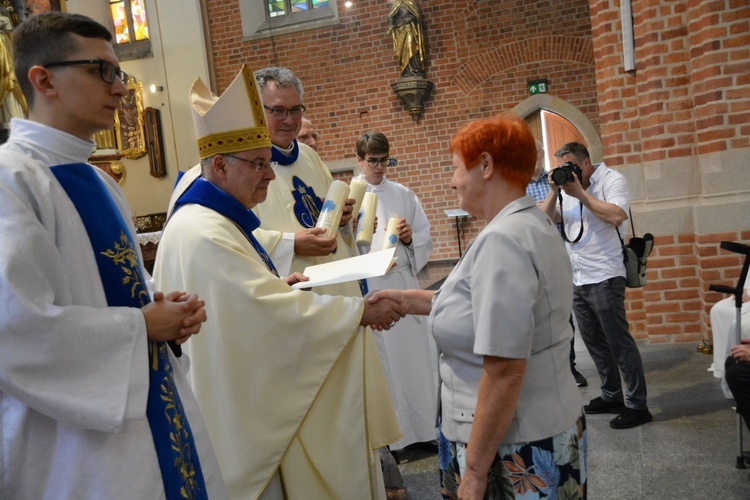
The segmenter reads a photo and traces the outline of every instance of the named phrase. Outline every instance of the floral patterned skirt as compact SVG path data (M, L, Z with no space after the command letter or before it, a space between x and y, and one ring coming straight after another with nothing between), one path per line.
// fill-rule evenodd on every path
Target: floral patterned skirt
M565 431L552 437L532 442L515 444L501 445L489 471L485 499L493 500L506 499L537 499L544 498L566 500L571 499L586 499L587 454L587 442L585 418L582 414L575 424ZM441 492L444 499L457 500L457 491L466 466L466 444L449 442L439 433L439 458L441 482Z

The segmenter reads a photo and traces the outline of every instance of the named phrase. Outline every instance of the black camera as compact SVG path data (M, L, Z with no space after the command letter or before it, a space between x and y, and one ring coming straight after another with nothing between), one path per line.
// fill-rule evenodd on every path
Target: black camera
M579 181L582 181L582 171L580 167L573 162L567 161L563 165L552 170L550 177L553 183L558 186L561 186L569 182L574 181L574 175L578 177Z

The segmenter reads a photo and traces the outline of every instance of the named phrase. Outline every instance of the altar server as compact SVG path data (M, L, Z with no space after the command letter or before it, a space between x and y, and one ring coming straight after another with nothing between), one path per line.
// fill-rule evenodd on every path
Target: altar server
M121 189L106 173L86 163L96 144L90 139L95 132L111 126L120 100L126 93L127 75L121 72L108 29L84 16L53 12L32 16L13 32L15 71L30 107L29 118L12 120L10 140L0 148L0 422L0 496L4 499L130 499L225 498L226 494L208 435L185 375L178 345L197 333L206 317L202 299L182 292L158 293L150 300L130 212Z
M380 223L375 230L369 252L380 251L387 246L396 246L396 265L385 276L367 279L369 289L419 289L417 274L428 262L433 245L430 233L430 224L416 195L404 185L387 179L385 174L393 161L387 136L379 132L366 132L356 142L357 160L367 183L367 191L378 195L377 216ZM436 422L437 402L437 352L423 317L409 315L387 332L375 332L376 342L385 370L403 438L390 446L391 450L398 450L415 443L434 441L437 436Z

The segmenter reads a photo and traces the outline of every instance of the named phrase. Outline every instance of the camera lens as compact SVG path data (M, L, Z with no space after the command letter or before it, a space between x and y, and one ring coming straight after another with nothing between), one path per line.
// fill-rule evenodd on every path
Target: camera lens
M551 180L555 185L560 186L566 183L570 180L570 175L569 170L564 167L559 167L552 170L551 175Z

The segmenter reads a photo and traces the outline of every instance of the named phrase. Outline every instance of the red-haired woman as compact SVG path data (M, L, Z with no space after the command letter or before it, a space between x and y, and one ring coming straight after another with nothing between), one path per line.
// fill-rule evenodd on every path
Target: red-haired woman
M450 185L458 194L460 208L488 222L437 292L422 290L391 290L376 292L370 300L385 296L408 302L411 314L430 314L428 324L440 350L442 432L449 443L450 455L441 454L442 495L446 498L501 498L586 497L586 431L580 396L568 362L572 330L569 323L572 303L572 273L569 258L554 225L524 191L535 169L536 153L535 140L527 124L517 116L507 115L468 123L451 140L454 173Z

